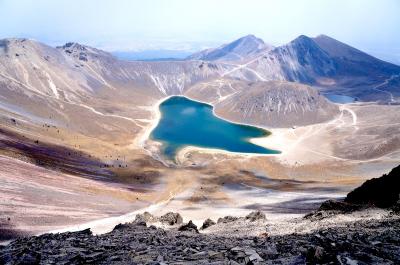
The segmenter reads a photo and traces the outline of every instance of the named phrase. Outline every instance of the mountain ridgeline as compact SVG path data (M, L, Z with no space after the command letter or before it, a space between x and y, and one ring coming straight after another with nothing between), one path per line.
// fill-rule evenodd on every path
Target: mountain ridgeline
M400 66L385 62L323 34L313 38L302 35L287 44L275 48L265 44L255 37L250 35L229 44L224 45L216 49L207 50L194 55L188 59L199 59L211 61L222 61L226 58L234 58L238 54L242 55L249 54L245 47L263 47L265 48L252 49L251 60L241 65L242 75L236 73L236 77L245 78L244 72L248 69L247 77L251 76L255 79L297 82L318 86L328 92L338 93L353 96L363 100L379 100L385 102L394 102L393 97L400 96L399 84L400 80ZM257 75L251 75L252 71ZM238 59L239 63L244 60ZM243 43L247 45L238 45Z
M96 113L141 118L146 110L133 106L147 105L171 95L184 95L213 104L220 113L227 118L231 116L228 110L237 107L238 114L234 119L242 122L272 127L288 127L315 123L331 119L338 114L338 108L323 97L321 93L336 93L356 97L361 100L395 104L400 96L399 85L400 67L380 60L324 35L313 38L301 36L285 45L273 47L253 35L249 35L215 49L211 49L197 53L182 61L126 61L115 58L110 53L76 43L69 43L56 48L28 39L4 39L0 41L0 103L2 108L39 120L52 110L58 123L73 119L68 113L68 108L75 106L83 107ZM63 114L58 108L60 102L65 103ZM292 82L300 83L295 86Z

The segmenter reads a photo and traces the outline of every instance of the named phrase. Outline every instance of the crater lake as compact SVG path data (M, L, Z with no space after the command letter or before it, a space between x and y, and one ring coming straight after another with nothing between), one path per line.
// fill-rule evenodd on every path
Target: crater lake
M168 159L173 159L178 151L187 146L217 149L232 152L241 153L264 154L279 154L279 151L268 149L250 142L250 138L264 137L268 136L270 132L261 128L233 123L220 118L214 115L212 106L204 103L197 102L181 96L173 96L162 102L159 106L161 116L157 125L150 134L151 139L162 143L162 152Z

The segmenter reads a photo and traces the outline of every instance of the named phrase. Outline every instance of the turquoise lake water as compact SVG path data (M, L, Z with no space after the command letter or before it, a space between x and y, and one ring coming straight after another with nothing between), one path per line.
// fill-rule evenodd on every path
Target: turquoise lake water
M332 102L337 103L344 104L351 103L355 102L355 98L348 96L344 95L332 94L324 94L325 97Z
M150 135L151 139L162 142L163 145L162 150L165 156L169 158L173 158L179 149L188 146L192 146L219 149L232 152L262 154L277 154L281 152L269 149L253 144L248 141L250 138L263 137L271 133L267 131L256 127L232 123L216 117L213 113L213 107L207 104L196 102L185 97L175 96L169 98L160 104L161 117L159 123Z

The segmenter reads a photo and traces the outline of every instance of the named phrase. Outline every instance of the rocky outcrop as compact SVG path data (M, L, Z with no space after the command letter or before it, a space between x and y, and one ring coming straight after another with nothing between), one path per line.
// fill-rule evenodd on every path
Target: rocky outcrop
M169 212L159 218L159 221L162 223L167 224L172 226L173 225L182 224L183 220L180 214L179 213Z
M320 211L336 211L344 213L346 213L358 210L361 208L361 207L362 206L353 204L338 200L330 200L323 202L319 208Z
M207 219L203 222L203 223L201 227L201 230L203 230L207 228L216 224L214 221L209 218Z
M239 219L239 217L231 216L227 216L219 218L217 222L218 224L223 223L228 223L233 222Z
M349 213L366 208L361 205L348 203L340 200L328 200L324 202L323 202L319 208L317 210L310 213L304 216L304 218L312 220L318 220L333 216L332 215Z
M245 217L245 219L250 221L253 222L259 220L264 220L266 219L266 215L263 212L259 211L254 211L250 213Z
M340 213L349 213L370 207L391 208L392 212L398 213L400 208L400 166L395 167L389 174L385 174L381 177L368 180L348 194L344 200L329 200L322 203L319 209L305 216L305 218L314 219L320 219L329 217L332 215Z
M199 233L199 232L196 225L191 221L193 220L190 220L187 224L183 225L180 227L179 227L178 231L185 231Z
M345 202L353 204L367 205L374 206L382 208L387 208L392 207L399 203L400 199L400 166L396 166L390 173L379 178L374 178L366 181L359 187L349 193L345 198Z
M142 222L149 223L157 222L158 220L158 218L148 212L144 212L143 214L137 214L135 218L134 222L138 223Z
M324 228L311 233L292 234L280 236L248 236L238 237L232 234L221 236L210 234L189 233L177 229L165 230L152 226L148 227L140 224L134 223L116 227L112 232L106 234L94 236L89 230L56 234L48 234L15 240L8 245L0 249L0 264L400 264L400 218L396 217L391 219L361 221L347 224L343 227Z

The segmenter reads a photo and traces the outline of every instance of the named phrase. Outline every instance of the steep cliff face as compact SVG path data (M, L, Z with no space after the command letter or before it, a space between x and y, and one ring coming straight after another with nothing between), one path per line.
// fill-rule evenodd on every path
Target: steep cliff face
M217 114L237 122L249 123L271 127L289 127L297 125L304 125L322 122L333 118L339 111L337 106L329 102L313 88L308 86L295 83L274 81L262 82L251 84L245 83L241 83L242 89L216 104L215 109Z

